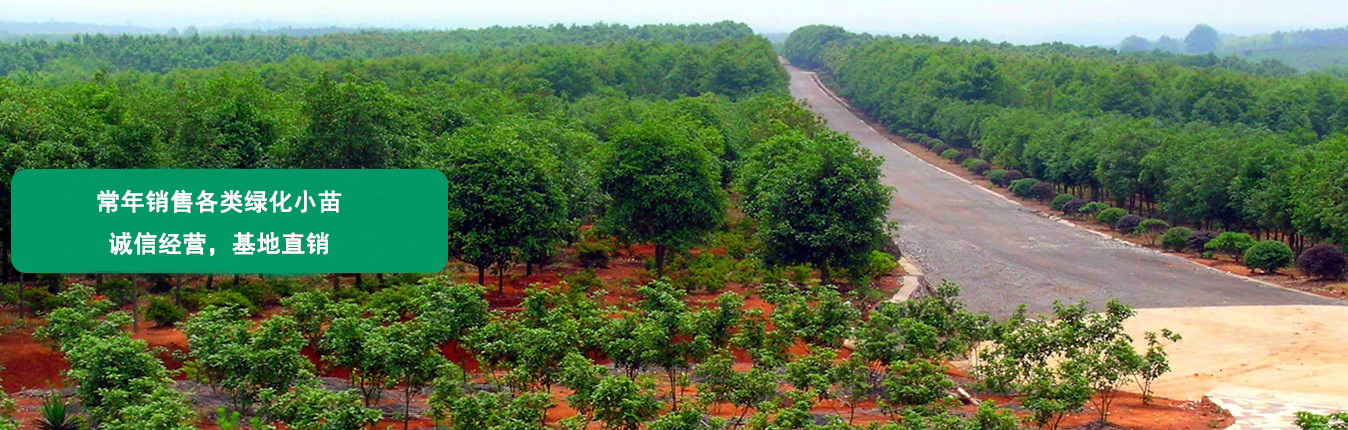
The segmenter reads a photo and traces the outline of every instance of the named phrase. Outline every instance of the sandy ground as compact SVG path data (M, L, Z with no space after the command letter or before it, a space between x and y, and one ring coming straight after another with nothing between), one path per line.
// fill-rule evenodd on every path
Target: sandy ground
M1144 331L1168 328L1181 334L1184 340L1167 347L1173 370L1156 382L1154 388L1158 396L1179 399L1197 399L1219 386L1236 386L1322 395L1348 397L1348 315L1348 306L1233 306L1156 309L1142 309L1126 324L1131 335L1140 340Z

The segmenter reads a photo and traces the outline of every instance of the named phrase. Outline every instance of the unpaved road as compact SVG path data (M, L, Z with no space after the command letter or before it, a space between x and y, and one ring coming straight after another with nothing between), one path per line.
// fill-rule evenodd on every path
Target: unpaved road
M1348 317L1348 306L1250 306L1159 309L1144 309L1126 323L1128 332L1140 341L1143 332L1165 327L1180 333L1184 340L1166 347L1173 371L1161 377L1154 385L1157 396L1178 399L1196 399L1220 386L1236 386L1333 396L1339 400L1307 399L1304 404L1348 408L1342 399L1348 399L1348 325L1343 323ZM1124 389L1137 390L1130 385Z
M1055 300L1074 301L1083 299L1097 305L1114 298L1138 308L1257 305L1328 305L1337 301L1286 290L1230 276L1176 257L1126 245L1045 217L921 161L876 132L822 90L808 72L787 65L793 97L804 100L837 131L846 132L883 160L882 181L896 190L889 214L901 224L900 242L906 254L925 269L928 281L947 279L961 284L963 299L972 310L1003 316L1013 312L1018 304L1025 303L1032 312L1050 312Z

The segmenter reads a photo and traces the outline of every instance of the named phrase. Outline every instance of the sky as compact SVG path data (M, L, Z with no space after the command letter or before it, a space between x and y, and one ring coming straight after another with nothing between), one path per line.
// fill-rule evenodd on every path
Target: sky
M1076 43L1112 44L1133 33L1152 39L1163 34L1182 37L1195 23L1206 23L1227 34L1249 34L1283 30L1348 26L1348 6L1340 0L917 0L665 0L496 0L456 1L372 0L0 0L0 21L57 21L154 27L214 27L234 25L256 26L260 22L304 27L328 25L409 28L450 28L532 24L614 22L624 24L706 22L729 20L745 22L761 33L787 32L803 24L822 23L841 25L853 31L891 34L920 33L945 37L980 38L1026 43L1062 40Z

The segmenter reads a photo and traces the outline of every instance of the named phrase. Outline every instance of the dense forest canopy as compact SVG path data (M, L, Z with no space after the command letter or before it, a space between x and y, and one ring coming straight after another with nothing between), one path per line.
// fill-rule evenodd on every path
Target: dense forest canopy
M1194 66L1190 56L1155 53L1119 54L1110 50L1059 45L1015 46L953 40L945 43L925 36L882 37L849 33L840 38L807 26L793 33L781 49L793 63L804 64L822 58L820 70L835 81L840 94L896 132L930 134L959 149L984 158L1002 168L1019 170L1068 190L1162 216L1174 222L1278 233L1298 237L1348 244L1348 196L1341 192L1348 168L1344 158L1348 124L1348 83L1322 75L1292 76L1265 64L1223 59L1218 64Z
M610 24L534 27L494 27L445 31L364 31L353 33L335 33L304 37L257 35L191 36L83 34L74 36L70 41L22 41L11 44L0 44L0 76L18 72L39 72L58 73L72 69L87 71L118 71L131 70L162 73L179 68L205 68L228 62L279 62L291 57L303 56L313 60L377 58L459 52L490 48L543 44L601 44L634 40L657 42L682 42L705 45L728 39L740 39L754 34L746 24L724 21L719 23L678 25L667 24L632 26Z

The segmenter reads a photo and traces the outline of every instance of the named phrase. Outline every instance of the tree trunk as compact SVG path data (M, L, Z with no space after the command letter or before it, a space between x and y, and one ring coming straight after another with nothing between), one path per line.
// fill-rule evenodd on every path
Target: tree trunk
M819 264L820 276L820 281L821 285L828 285L830 280L830 269L829 265L827 261L823 261Z
M665 255L667 251L663 245L657 244L655 246L655 257L657 268L657 278L662 278L664 274Z
M205 286L207 290L211 290L213 287L213 279L214 275L212 274L208 274L207 277Z
M238 286L240 285L241 279L241 275L239 274L234 274L233 277L233 286L237 287Z
M139 303L140 291L136 284L134 277L131 278L132 298L133 301L132 306L132 312L133 334L139 333L139 324L140 318L138 310L139 308Z
M477 266L478 272L478 281L480 285L485 286L485 266Z
M358 290L362 289L363 285L363 274L357 273L355 275L355 286Z
M498 266L497 270L498 282L498 290L497 294L499 295L503 294L504 277L505 273L505 267Z
M532 276L533 272L533 263L531 262L526 262L526 277L531 276Z
M340 288L340 283L339 274L333 273L331 277L333 292L337 292Z
M19 317L21 319L23 319L25 315L25 301L23 297L24 293L25 285L24 287L22 272L18 272L19 281L18 286L18 295Z
M378 283L381 288L385 286L385 280L383 274L384 273L376 273L375 275Z

